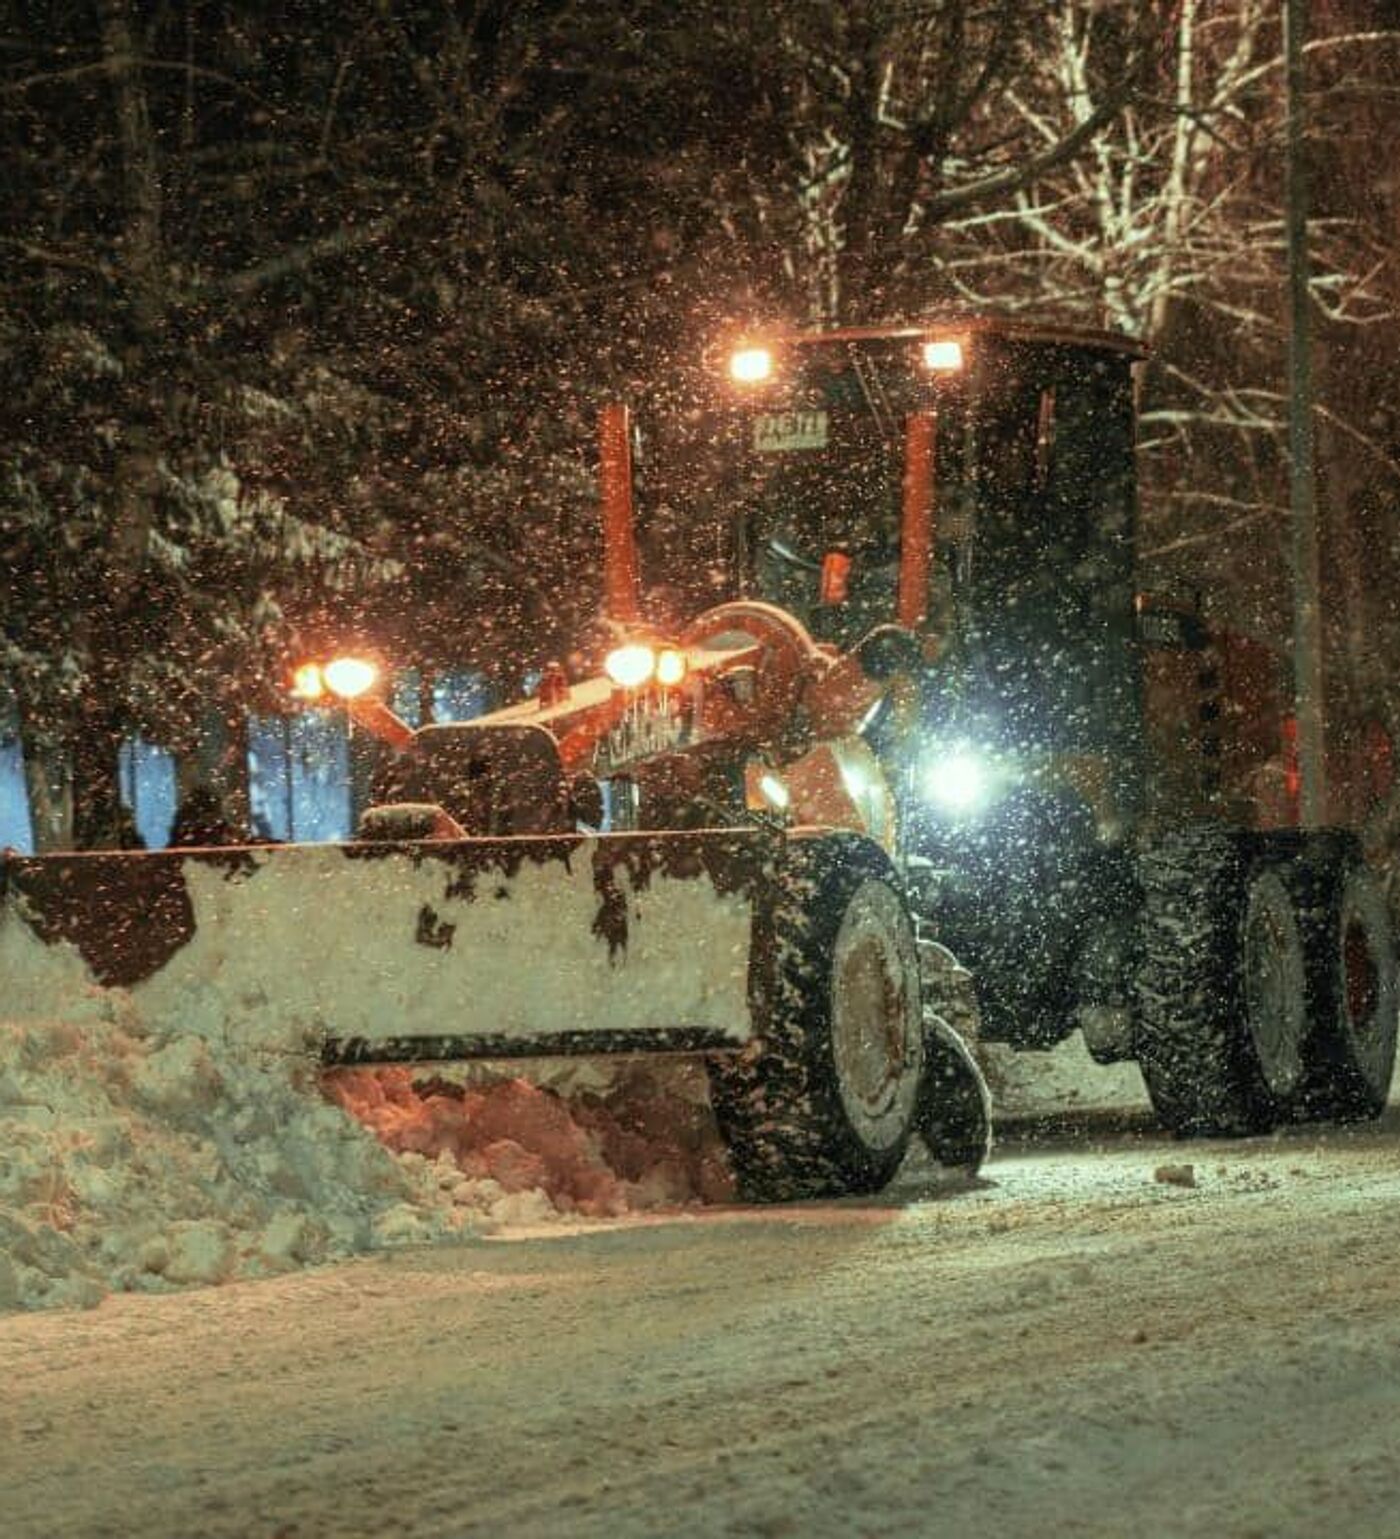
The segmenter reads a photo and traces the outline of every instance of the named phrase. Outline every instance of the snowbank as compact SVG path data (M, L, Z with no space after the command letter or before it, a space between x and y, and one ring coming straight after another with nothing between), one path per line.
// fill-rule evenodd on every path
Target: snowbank
M563 1096L510 1078L464 1088L438 1081L419 1093L408 1070L356 1071L322 1081L313 1053L269 1044L267 1033L150 1030L120 991L103 991L51 1021L0 1022L0 1308L95 1304L110 1290L150 1291L266 1275L379 1247L479 1236L505 1225L578 1213L599 1216L726 1195L724 1161L700 1100L673 1091L655 1074L635 1070L622 1083Z

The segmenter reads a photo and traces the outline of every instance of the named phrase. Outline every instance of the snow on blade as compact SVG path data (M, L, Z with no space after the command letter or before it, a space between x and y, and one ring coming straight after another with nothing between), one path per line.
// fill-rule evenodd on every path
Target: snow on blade
M329 1035L370 1045L405 1036L529 1041L571 1031L625 1032L675 1028L709 1031L742 1043L750 1034L747 987L753 885L762 854L754 842L714 834L651 840L644 837L527 839L394 846L293 846L185 854L162 853L12 859L0 943L11 1013L43 1016L51 977L73 978L71 962L94 983L131 989L145 1019L207 1036L225 1028L280 1044Z

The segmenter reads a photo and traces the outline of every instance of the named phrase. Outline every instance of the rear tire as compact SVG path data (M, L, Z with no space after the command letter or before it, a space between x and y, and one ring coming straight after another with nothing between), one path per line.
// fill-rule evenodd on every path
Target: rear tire
M1396 953L1394 935L1383 890L1371 874L1354 861L1347 861L1332 873L1313 917L1309 949L1309 1011L1312 1027L1307 1078L1297 1098L1295 1115L1306 1120L1362 1120L1377 1117L1386 1104L1394 1067L1397 1027Z
M1246 1023L1242 936L1247 893L1247 867L1240 837L1221 827L1199 823L1163 834L1140 854L1139 872L1142 888L1142 960L1136 984L1138 1060L1154 1109L1165 1126L1182 1136L1239 1136L1268 1130L1274 1119L1274 1109Z
M856 837L829 837L791 847L784 893L773 914L774 956L765 1035L737 1059L710 1062L712 1104L742 1196L749 1200L776 1201L877 1191L889 1181L904 1158L917 1114L924 1067L924 1040L914 928L887 861L878 847Z

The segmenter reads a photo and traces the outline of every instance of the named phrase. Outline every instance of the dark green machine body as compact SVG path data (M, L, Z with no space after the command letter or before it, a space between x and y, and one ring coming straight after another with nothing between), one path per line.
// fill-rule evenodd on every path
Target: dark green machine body
M774 377L736 414L732 463L742 465L736 538L747 591L797 613L818 638L847 644L896 613L911 414L932 415L931 538L918 730L871 735L890 755L907 841L936 933L974 968L986 1034L1029 1046L1049 1044L1072 1031L1086 1006L1125 1003L1135 897L1128 841L1142 808L1144 752L1141 670L1134 615L1136 506L1131 348L1118 340L1003 323L960 330L961 368L930 370L922 348L930 334L855 332L794 341L778 354ZM938 775L949 762L975 767L987 783L966 807L939 800Z

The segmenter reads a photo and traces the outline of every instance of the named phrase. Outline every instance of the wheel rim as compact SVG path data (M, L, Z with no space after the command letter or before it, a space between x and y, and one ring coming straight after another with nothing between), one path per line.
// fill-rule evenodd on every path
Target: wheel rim
M1343 944L1344 995L1349 1022L1354 1030L1357 1023L1371 1024L1376 1014L1379 997L1379 972L1364 925L1354 920L1346 928Z
M923 1047L916 954L907 919L899 900L886 884L872 879L859 888L844 916L833 953L831 1029L832 1055L838 1091L848 1119L863 1142L875 1149L889 1149L905 1136L912 1125L923 1066Z
M1340 1005L1343 1029L1349 1039L1358 1066L1369 1084L1382 1088L1389 1082L1393 1049L1392 1025L1385 1017L1393 1005L1383 978L1377 944L1362 902L1350 897L1344 904L1340 929Z
M1272 1094L1284 1097L1297 1089L1303 1076L1302 1042L1305 1028L1305 1001L1300 939L1287 892L1276 878L1267 875L1252 889L1244 936L1244 968L1247 1024L1262 1077Z

